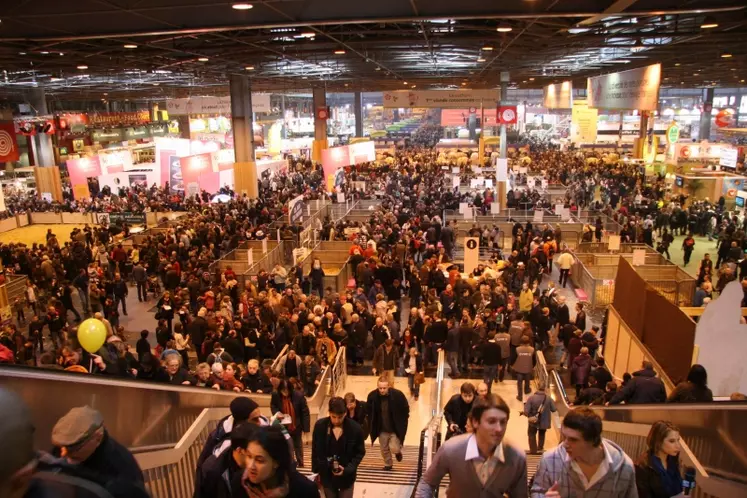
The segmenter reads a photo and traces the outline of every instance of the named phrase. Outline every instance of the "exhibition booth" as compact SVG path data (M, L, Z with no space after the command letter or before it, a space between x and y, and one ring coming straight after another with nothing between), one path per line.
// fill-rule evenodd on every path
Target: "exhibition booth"
M698 200L709 200L716 203L722 195L728 203L734 203L737 196L737 192L746 188L747 177L723 171L699 170L688 173L675 175L672 191L673 195L684 195L688 197L690 202Z

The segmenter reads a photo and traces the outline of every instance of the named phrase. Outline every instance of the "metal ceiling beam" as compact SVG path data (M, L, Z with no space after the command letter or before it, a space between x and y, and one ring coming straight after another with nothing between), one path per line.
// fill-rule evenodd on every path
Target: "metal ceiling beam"
M223 26L204 28L180 28L176 29L89 34L85 35L13 37L0 37L0 42L29 41L45 42L63 41L95 40L126 37L135 38L141 37L216 33L230 31L303 27L308 26L337 26L353 24L410 23L436 21L446 18L458 21L465 20L522 20L572 18L587 18L598 15L599 12L580 11L575 12L517 13L458 14L445 16L425 16L383 17L363 19L294 20L285 22ZM739 4L731 6L694 9L674 9L631 11L617 14L622 17L642 17L664 15L722 14L745 10L747 6ZM269 2L261 5L270 6ZM12 15L7 20L14 20Z
M578 23L579 26L585 26L597 23L598 22L611 15L616 15L622 13L626 9L631 6L639 0L617 0L614 4L609 7L602 13L588 18Z

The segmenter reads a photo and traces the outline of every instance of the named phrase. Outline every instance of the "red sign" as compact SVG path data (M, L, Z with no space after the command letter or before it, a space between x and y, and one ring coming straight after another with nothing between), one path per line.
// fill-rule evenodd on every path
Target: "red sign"
M88 115L81 113L76 113L72 114L68 113L69 114L63 114L59 116L59 128L62 130L66 130L71 128L75 125L82 125L84 126L88 124Z
M14 123L9 121L0 123L0 162L4 162L19 161L19 151L16 139Z
M329 112L327 107L321 107L317 109L317 118L321 120L327 120L329 117Z
M102 113L90 114L88 117L89 124L93 126L109 126L113 125L135 123L140 124L145 123L149 123L151 120L150 112L147 110L141 110L143 111L115 113Z
M498 109L498 124L516 124L518 116L517 110L517 106L499 106Z

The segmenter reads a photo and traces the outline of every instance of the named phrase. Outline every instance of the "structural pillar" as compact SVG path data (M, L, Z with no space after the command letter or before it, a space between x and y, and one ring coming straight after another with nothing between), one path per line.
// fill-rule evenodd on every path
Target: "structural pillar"
M739 121L740 109L742 101L743 95L739 93L736 97L734 106L734 116L733 127L735 128L739 128Z
M312 149L312 160L315 162L321 162L322 158L322 150L328 149L327 132L327 119L320 119L319 112L321 110L327 111L326 94L325 88L313 88L313 106L315 130L315 134Z
M355 133L356 137L363 137L363 129L362 106L362 95L360 91L354 92L354 106L355 128Z
M507 181L497 182L497 196L501 211L505 211L507 204ZM500 130L500 144L499 157L503 159L507 159L507 140L506 125L501 123ZM500 94L501 104L505 104L508 93L508 85L510 77L509 72L501 72L501 89Z
M699 141L709 140L711 132L711 123L712 117L711 113L713 104L714 92L714 87L703 89L703 110L700 117Z
M641 159L645 157L645 151L647 150L648 134L649 111L640 111L639 128L639 134L634 143L633 157ZM622 120L621 122L621 128L622 126Z
M258 192L257 171L254 153L254 142L251 95L248 76L242 75L231 75L229 81L229 88L231 100L232 128L234 139L235 161L234 173L235 191L241 194L245 194L251 199L257 198Z
M55 162L52 136L44 133L28 137L33 150L34 166L54 166ZM42 88L34 88L30 90L29 99L29 103L37 116L45 116L49 114L44 89Z

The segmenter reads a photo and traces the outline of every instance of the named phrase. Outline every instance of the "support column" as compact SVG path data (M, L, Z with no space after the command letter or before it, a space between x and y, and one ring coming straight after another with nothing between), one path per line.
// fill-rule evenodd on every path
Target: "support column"
M354 105L355 127L355 133L356 137L363 137L363 129L362 106L362 96L360 91L354 93Z
M235 159L234 176L235 190L241 194L245 194L251 199L257 198L258 194L257 172L254 153L254 143L251 95L248 76L240 75L230 75L229 86L231 100L232 124L232 130L234 138Z
M327 108L325 88L313 88L313 108L315 128L315 133L312 151L312 160L315 162L321 162L322 156L322 152L321 151L328 148L327 133L327 119L319 119L318 114L319 109L325 109Z
M739 123L740 109L742 101L743 95L739 93L736 97L735 101L734 110L735 111L734 116L734 122L733 127L735 128L739 128Z
M281 96L281 115L283 124L281 130L281 135L283 139L287 139L286 113L286 109L285 96L283 93Z
M497 182L497 198L500 205L500 210L505 211L507 204L507 182ZM507 140L506 125L502 124L500 127L500 158L505 159L507 158ZM510 78L509 72L501 72L501 89L500 94L501 104L505 103L508 93L508 85Z
M711 123L712 117L711 112L713 104L714 92L714 87L703 89L703 112L701 113L700 122L699 139L700 141L709 140L711 131Z
M648 134L649 111L640 111L639 128L639 134L634 143L633 157L641 159L644 158L647 148Z
M32 146L35 166L54 166L55 164L53 144L51 135L43 134L37 134L28 138ZM36 114L40 116L49 114L44 89L42 88L33 88L29 94L29 103Z

